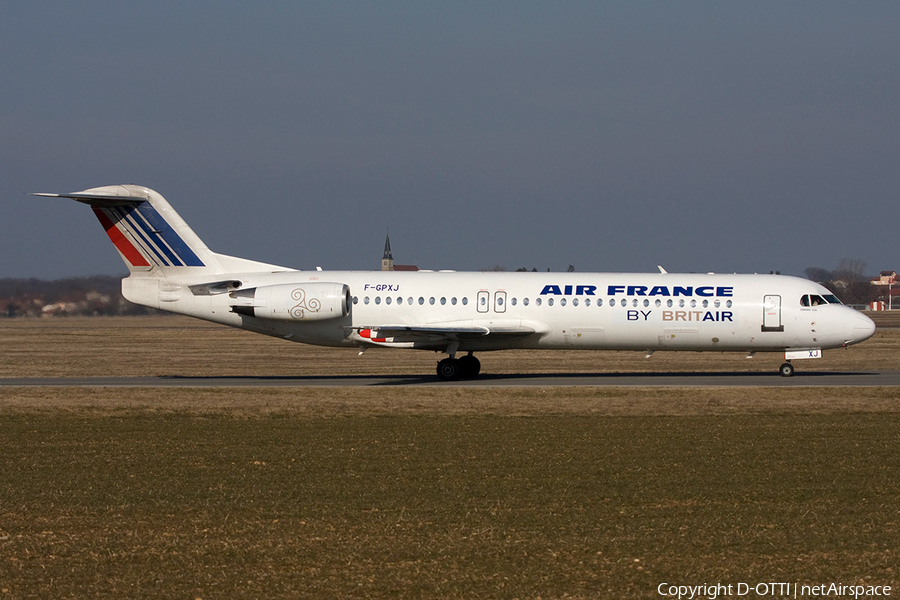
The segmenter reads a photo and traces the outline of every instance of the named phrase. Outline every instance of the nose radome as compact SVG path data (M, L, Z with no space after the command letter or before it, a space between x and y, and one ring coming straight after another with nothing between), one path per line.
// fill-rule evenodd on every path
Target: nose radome
M854 319L853 326L852 339L847 342L850 344L859 343L869 338L874 334L876 327L874 321L865 315L861 314L857 314Z

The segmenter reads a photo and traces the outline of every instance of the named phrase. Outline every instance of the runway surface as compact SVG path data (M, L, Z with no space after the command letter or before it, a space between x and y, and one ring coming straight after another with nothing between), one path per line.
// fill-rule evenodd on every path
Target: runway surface
M569 386L686 387L855 387L900 386L900 371L878 372L799 372L791 377L783 377L773 373L751 373L731 372L709 373L614 373L592 374L484 374L475 380L452 382L441 382L433 375L404 375L290 376L182 377L84 377L62 378L14 378L0 379L0 387L26 386L31 387L309 387L383 386L455 387L512 386L546 387Z

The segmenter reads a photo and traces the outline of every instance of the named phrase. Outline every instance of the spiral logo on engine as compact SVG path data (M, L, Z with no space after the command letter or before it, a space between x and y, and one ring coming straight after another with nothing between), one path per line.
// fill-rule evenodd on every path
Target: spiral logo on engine
M291 294L292 299L299 303L290 310L291 316L296 319L302 319L305 315L305 311L314 312L318 312L321 307L321 303L318 299L314 298L307 301L305 291L300 288L294 290Z

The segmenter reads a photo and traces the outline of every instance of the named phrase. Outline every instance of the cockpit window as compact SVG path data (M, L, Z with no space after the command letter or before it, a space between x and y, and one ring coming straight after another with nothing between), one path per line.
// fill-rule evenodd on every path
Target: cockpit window
M830 304L842 304L842 302L835 296L830 294L824 296L825 300Z
M818 306L828 304L825 298L819 295L804 295L801 299L801 306ZM833 296L829 297L834 298L834 302L829 302L832 303L841 303Z

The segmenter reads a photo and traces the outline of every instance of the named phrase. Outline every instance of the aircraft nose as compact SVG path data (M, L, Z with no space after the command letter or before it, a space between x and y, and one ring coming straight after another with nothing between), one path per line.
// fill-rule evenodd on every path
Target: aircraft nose
M858 343L870 338L875 332L876 326L873 320L862 314L858 313L853 317L852 324L852 332L851 339L847 341L847 345Z

